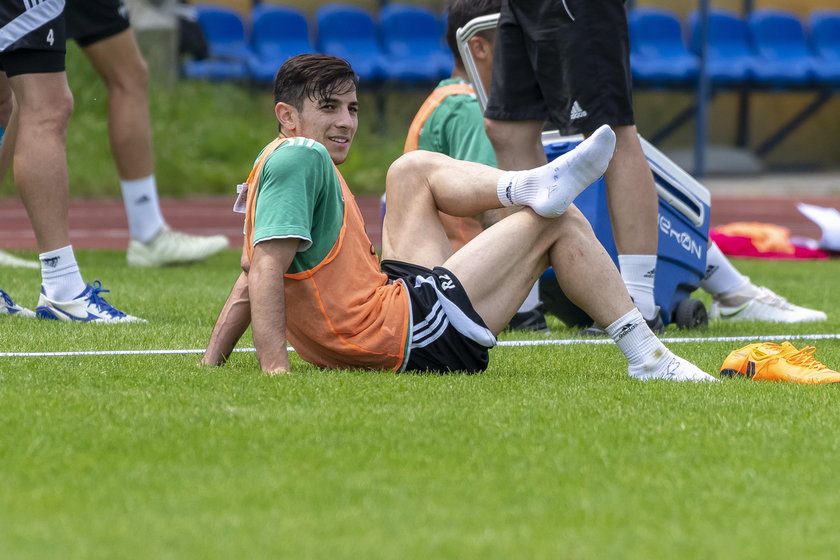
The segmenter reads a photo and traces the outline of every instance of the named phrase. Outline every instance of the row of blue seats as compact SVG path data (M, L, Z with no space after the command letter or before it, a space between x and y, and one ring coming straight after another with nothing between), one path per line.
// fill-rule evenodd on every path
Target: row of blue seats
M364 83L391 80L402 82L430 82L447 77L453 68L453 57L442 40L445 26L440 16L421 6L391 2L381 10L376 21L370 13L360 7L337 3L323 5L316 13L317 34L311 33L308 19L302 11L294 7L271 3L256 5L245 21L236 10L219 5L201 4L195 6L197 19L206 39L210 56L203 60L186 60L183 64L184 75L191 78L214 80L252 80L264 82L272 81L278 68L286 59L297 54L319 52L348 59Z
M708 13L706 74L714 86L746 85L773 88L789 88L822 86L833 87L840 86L840 10L816 10L810 14L806 24L793 13L777 9L755 9L747 17L722 9L713 9ZM639 7L628 14L631 43L631 64L634 80L640 84L671 86L696 81L699 75L699 57L701 42L701 22L699 12L690 13L686 27L674 13L661 8Z
M422 6L391 2L378 13L378 20L361 7L338 3L323 5L315 14L316 33L311 33L309 21L301 9L267 2L256 6L245 21L236 10L217 5L203 4L196 6L197 18L207 40L210 54L209 59L184 61L184 72L187 77L217 80L242 80L271 81L279 65L292 55L308 52L320 52L348 59L363 81L430 82L448 76L453 66L452 56L443 42L444 20ZM793 13L775 9L756 9L747 17L722 9L711 9L708 15L707 74L714 85L746 84L786 88L819 84L840 85L840 11L818 10L809 15L807 26ZM685 26L675 13L662 8L636 7L628 15L631 44L631 64L634 80L641 86L683 86L698 80L701 20L697 12L691 13Z

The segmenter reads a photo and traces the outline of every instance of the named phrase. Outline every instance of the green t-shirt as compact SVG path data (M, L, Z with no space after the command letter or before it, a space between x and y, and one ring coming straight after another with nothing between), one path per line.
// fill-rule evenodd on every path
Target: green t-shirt
M262 241L281 238L300 238L301 242L288 272L295 273L312 269L326 257L338 238L343 221L344 211L344 201L339 180L328 152L324 146L314 140L300 137L287 140L269 156L261 172L255 211L253 245Z
M491 166L497 167L497 162L493 148L485 132L483 114L475 96L466 94L448 95L427 119L419 135L418 148L445 154L455 159L476 162ZM441 81L437 88L456 83L468 83L460 79L452 78Z

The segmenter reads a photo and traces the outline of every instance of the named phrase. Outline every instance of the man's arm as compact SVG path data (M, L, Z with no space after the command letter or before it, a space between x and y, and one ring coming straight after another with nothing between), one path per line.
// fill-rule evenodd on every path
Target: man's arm
M236 281L218 317L209 341L208 346L200 363L204 365L220 366L226 362L238 341L250 324L251 317L248 287L248 277L247 272L242 272Z
M284 274L288 269L297 251L300 241L296 238L265 240L255 246L248 279L248 285L250 293L250 310L254 341L258 360L263 371L270 374L290 372L290 368L286 343L286 327L284 285Z

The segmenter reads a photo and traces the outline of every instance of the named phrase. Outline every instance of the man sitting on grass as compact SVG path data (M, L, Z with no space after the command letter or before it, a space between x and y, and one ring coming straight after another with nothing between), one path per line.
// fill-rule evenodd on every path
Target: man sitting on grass
M605 171L616 142L608 126L599 130L575 150L549 164L533 170L508 172L422 150L405 154L392 164L386 178L387 209L383 229L383 259L381 264L365 231L360 211L336 166L345 161L358 125L357 77L345 60L321 55L300 55L287 60L275 78L275 111L280 133L260 154L247 183L243 268L217 320L202 364L222 365L250 323L260 365L266 373L290 372L287 337L301 358L320 367L477 372L487 368L488 352L543 270L551 264L566 295L609 331L629 362L629 375L641 379L708 381L716 379L671 353L652 333L631 300L611 260L571 200ZM452 256L437 210L456 216L473 216L485 210L514 205L527 207L488 228Z
M406 143L406 149L421 149L440 152L455 158L496 166L495 153L484 128L484 116L457 46L456 31L477 17L496 14L500 11L500 0L453 0L447 3L447 21L446 38L454 58L454 67L451 77L442 81L424 103L411 126ZM794 305L768 288L753 283L750 278L740 273L714 242L710 240L707 253L706 272L700 283L700 288L712 295L711 318L733 321L753 320L790 323L822 321L827 319L825 312ZM489 91L493 67L496 29L482 31L472 37L466 45L470 52L484 91ZM462 246L481 229L479 223L469 218L454 218L443 214L442 218L453 247ZM495 211L478 217L484 227L499 217ZM523 314L522 318L533 317L540 312L536 310ZM587 329L591 334L600 330Z

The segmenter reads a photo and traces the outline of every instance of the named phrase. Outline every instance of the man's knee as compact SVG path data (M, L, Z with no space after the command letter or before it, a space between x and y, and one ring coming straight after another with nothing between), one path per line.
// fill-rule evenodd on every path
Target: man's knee
M148 65L142 57L138 57L125 67L118 67L114 73L102 77L106 85L110 92L119 91L125 94L139 95L146 96L149 82L149 72Z
M61 134L65 132L72 113L74 104L72 95L69 89L58 88L50 92L48 96L39 96L36 102L21 102L19 108L19 116L21 129L30 126L57 132Z
M485 118L484 122L486 134L495 148L504 147L521 144L531 146L536 139L538 139L544 124L540 121L508 121Z
M599 243L595 235L590 223L582 213L573 204L561 217L551 220L553 239L569 246L577 246L594 243Z
M149 68L138 47L133 44L134 40L131 34L123 34L93 45L85 52L102 79L110 93L137 94L146 95L149 81ZM107 47L113 45L113 52L109 51ZM118 57L115 53L121 53Z
M485 118L484 121L485 131L492 144L494 147L503 145L507 139L504 134L507 127L505 122L487 118Z
M405 186L425 182L426 177L428 176L430 161L432 153L418 150L405 153L394 161L389 168L386 177L386 188L389 193L395 189L401 189Z

